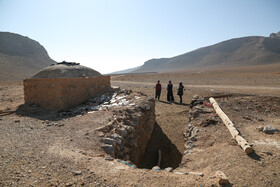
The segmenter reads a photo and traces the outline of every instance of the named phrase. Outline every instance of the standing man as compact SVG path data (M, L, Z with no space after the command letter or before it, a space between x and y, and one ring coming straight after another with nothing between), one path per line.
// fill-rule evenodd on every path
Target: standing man
M162 87L161 88L160 80L158 80L158 81L155 88L156 93L155 94L155 99L159 98L157 99L160 100L161 91Z
M172 85L171 81L170 79L168 86L167 84L167 101L174 101L173 90L173 83Z
M180 81L179 86L177 94L180 98L180 104L182 104L182 98L184 87L182 84L182 81L181 83Z

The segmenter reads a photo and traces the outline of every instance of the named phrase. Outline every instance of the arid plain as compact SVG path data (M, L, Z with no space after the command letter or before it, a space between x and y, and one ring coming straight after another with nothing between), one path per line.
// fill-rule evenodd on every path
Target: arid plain
M259 126L270 125L280 129L280 65L274 65L225 69L213 69L166 73L137 74L127 75L115 75L111 77L111 84L135 92L141 92L154 98L154 88L157 80L161 81L163 88L160 101L156 101L156 126L153 143L147 151L162 149L162 168L170 166L177 172L201 172L204 176L188 175L181 175L160 171L151 171L148 162L146 168L140 169L134 169L115 161L106 161L102 156L102 150L96 149L94 145L98 143L97 134L85 135L85 129L91 128L88 123L100 122L105 118L98 113L80 115L54 121L47 119L54 111L35 110L34 114L41 116L36 118L32 115L23 115L18 112L18 107L24 103L23 87L21 81L13 82L1 82L0 87L1 102L0 109L0 155L1 159L0 168L0 186L123 186L218 186L215 176L215 171L222 170L227 176L230 182L229 186L280 186L280 133L268 134L258 130ZM201 127L195 146L192 153L184 155L185 147L183 132L188 124L189 110L190 103L194 95L204 97L224 95L229 96L217 100L221 107L253 147L256 152L250 156L246 155L234 140L222 122L205 127ZM167 102L165 86L170 79L174 85L175 102ZM176 94L179 82L183 82L184 87L183 104L178 104L179 98ZM156 138L157 134L161 134L160 138Z

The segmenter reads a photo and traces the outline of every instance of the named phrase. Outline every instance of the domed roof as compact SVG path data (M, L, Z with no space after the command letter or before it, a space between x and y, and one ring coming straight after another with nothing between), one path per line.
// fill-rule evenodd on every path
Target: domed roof
M68 78L87 77L99 76L102 75L98 72L90 68L80 65L78 64L80 63L72 63L63 61L63 62L52 65L43 69L34 75L32 78Z

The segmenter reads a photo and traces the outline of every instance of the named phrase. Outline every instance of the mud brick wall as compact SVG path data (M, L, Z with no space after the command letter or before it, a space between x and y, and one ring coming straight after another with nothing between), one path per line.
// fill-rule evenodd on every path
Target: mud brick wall
M86 77L76 78L50 78L46 79L41 78L33 79L26 79L23 81L24 89L24 97L25 103L29 103L38 104L42 106L53 108L61 110L62 109L66 109L71 108L86 101L88 98L95 97L101 94L107 90L110 86L110 76L99 76L97 77L92 77L84 78Z

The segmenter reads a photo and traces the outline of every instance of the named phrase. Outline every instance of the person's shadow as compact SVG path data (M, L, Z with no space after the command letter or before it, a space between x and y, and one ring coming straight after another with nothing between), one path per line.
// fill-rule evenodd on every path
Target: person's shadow
M171 104L171 102L160 100L157 101L165 104Z
M174 101L173 104L178 105L189 106L189 104L183 103L179 103Z
M159 100L157 101L163 103L168 104L172 104L185 106L189 106L189 104L183 103L179 103L175 101L167 101Z

